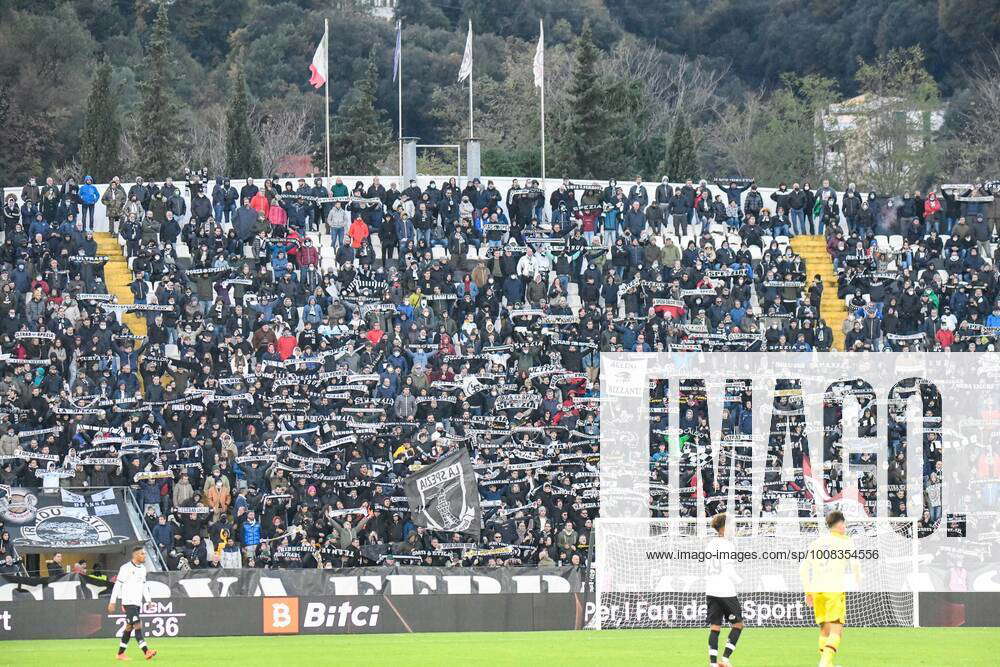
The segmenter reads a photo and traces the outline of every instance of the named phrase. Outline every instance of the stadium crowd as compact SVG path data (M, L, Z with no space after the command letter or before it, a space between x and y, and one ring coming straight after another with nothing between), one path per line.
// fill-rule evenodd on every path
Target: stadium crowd
M67 487L132 485L144 507L152 534L170 569L221 567L337 567L376 563L448 565L584 563L597 504L599 356L602 351L733 350L831 350L832 327L819 316L822 298L846 298L850 313L845 323L848 350L993 350L1000 323L994 245L1000 218L991 196L977 189L887 198L796 183L764 199L752 180L705 182L609 185L565 181L547 198L537 182L514 183L505 196L490 182L394 185L271 179L241 185L189 171L181 182L121 184L117 178L101 193L92 181L29 183L3 203L0 256L0 485L38 487L47 479ZM418 465L431 463L453 447L469 447L479 479L485 526L479 541L413 526L400 482ZM103 206L131 267L135 308L113 302L92 231L96 206ZM823 233L840 281L837 295L824 294L821 278L788 246L788 236ZM126 310L146 318L146 334L138 336L121 322ZM700 415L691 413L684 428L697 433ZM13 550L0 531L0 561ZM732 429L740 429L740 411L732 411Z

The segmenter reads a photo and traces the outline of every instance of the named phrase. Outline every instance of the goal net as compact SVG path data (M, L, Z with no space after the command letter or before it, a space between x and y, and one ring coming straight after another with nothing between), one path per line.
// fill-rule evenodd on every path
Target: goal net
M592 629L702 627L706 625L706 580L723 575L733 580L742 605L745 624L753 626L814 626L814 616L806 601L805 592L846 593L848 626L916 626L918 617L916 521L909 519L848 519L846 540L833 542L822 518L781 518L731 519L725 540L719 540L706 519L625 519L601 518L595 522L593 582L596 600L588 626Z

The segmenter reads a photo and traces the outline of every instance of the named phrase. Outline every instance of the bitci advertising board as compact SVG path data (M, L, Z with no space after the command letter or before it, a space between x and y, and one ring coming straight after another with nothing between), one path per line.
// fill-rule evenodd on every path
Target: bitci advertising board
M391 633L450 631L566 630L583 627L585 606L583 594L555 594L435 595L393 597L385 595L347 596L304 596L217 598L181 598L174 600L158 600L143 606L140 614L146 637ZM0 611L0 639L61 639L121 636L125 626L125 616L119 612L107 614L107 600L41 601L6 602Z

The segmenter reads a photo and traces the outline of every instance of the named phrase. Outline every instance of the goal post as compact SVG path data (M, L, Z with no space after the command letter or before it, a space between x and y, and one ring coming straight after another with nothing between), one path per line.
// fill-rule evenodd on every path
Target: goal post
M598 518L594 525L594 604L589 629L697 627L706 626L705 583L727 563L736 577L746 625L753 626L791 627L814 625L814 617L805 600L806 591L847 594L847 625L867 627L919 625L917 523L914 519L878 518L849 518L844 548L834 550L824 538L829 533L821 517L733 518L724 543L718 540L706 519Z

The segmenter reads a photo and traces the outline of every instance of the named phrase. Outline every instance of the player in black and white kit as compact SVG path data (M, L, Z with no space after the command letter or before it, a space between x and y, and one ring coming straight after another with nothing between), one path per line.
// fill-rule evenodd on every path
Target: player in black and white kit
M736 584L740 579L734 568L734 560L726 558L711 558L706 560L706 585L707 619L710 626L709 645L709 661L711 666L731 667L730 657L735 649L743 627L743 619L741 605L737 595ZM712 517L711 526L717 534L709 542L707 551L718 554L735 552L735 545L727 539L727 515L722 513ZM732 625L721 659L718 654L718 643L722 624Z
M116 609L116 602L120 600L125 616L126 624L120 642L117 656L118 660L126 661L130 659L125 653L130 639L133 633L147 660L151 659L158 653L148 647L143 636L140 615L140 609L143 602L151 602L146 587L146 570L144 566L146 554L142 547L135 547L132 552L131 560L122 565L117 576L108 607L108 613L113 614Z

